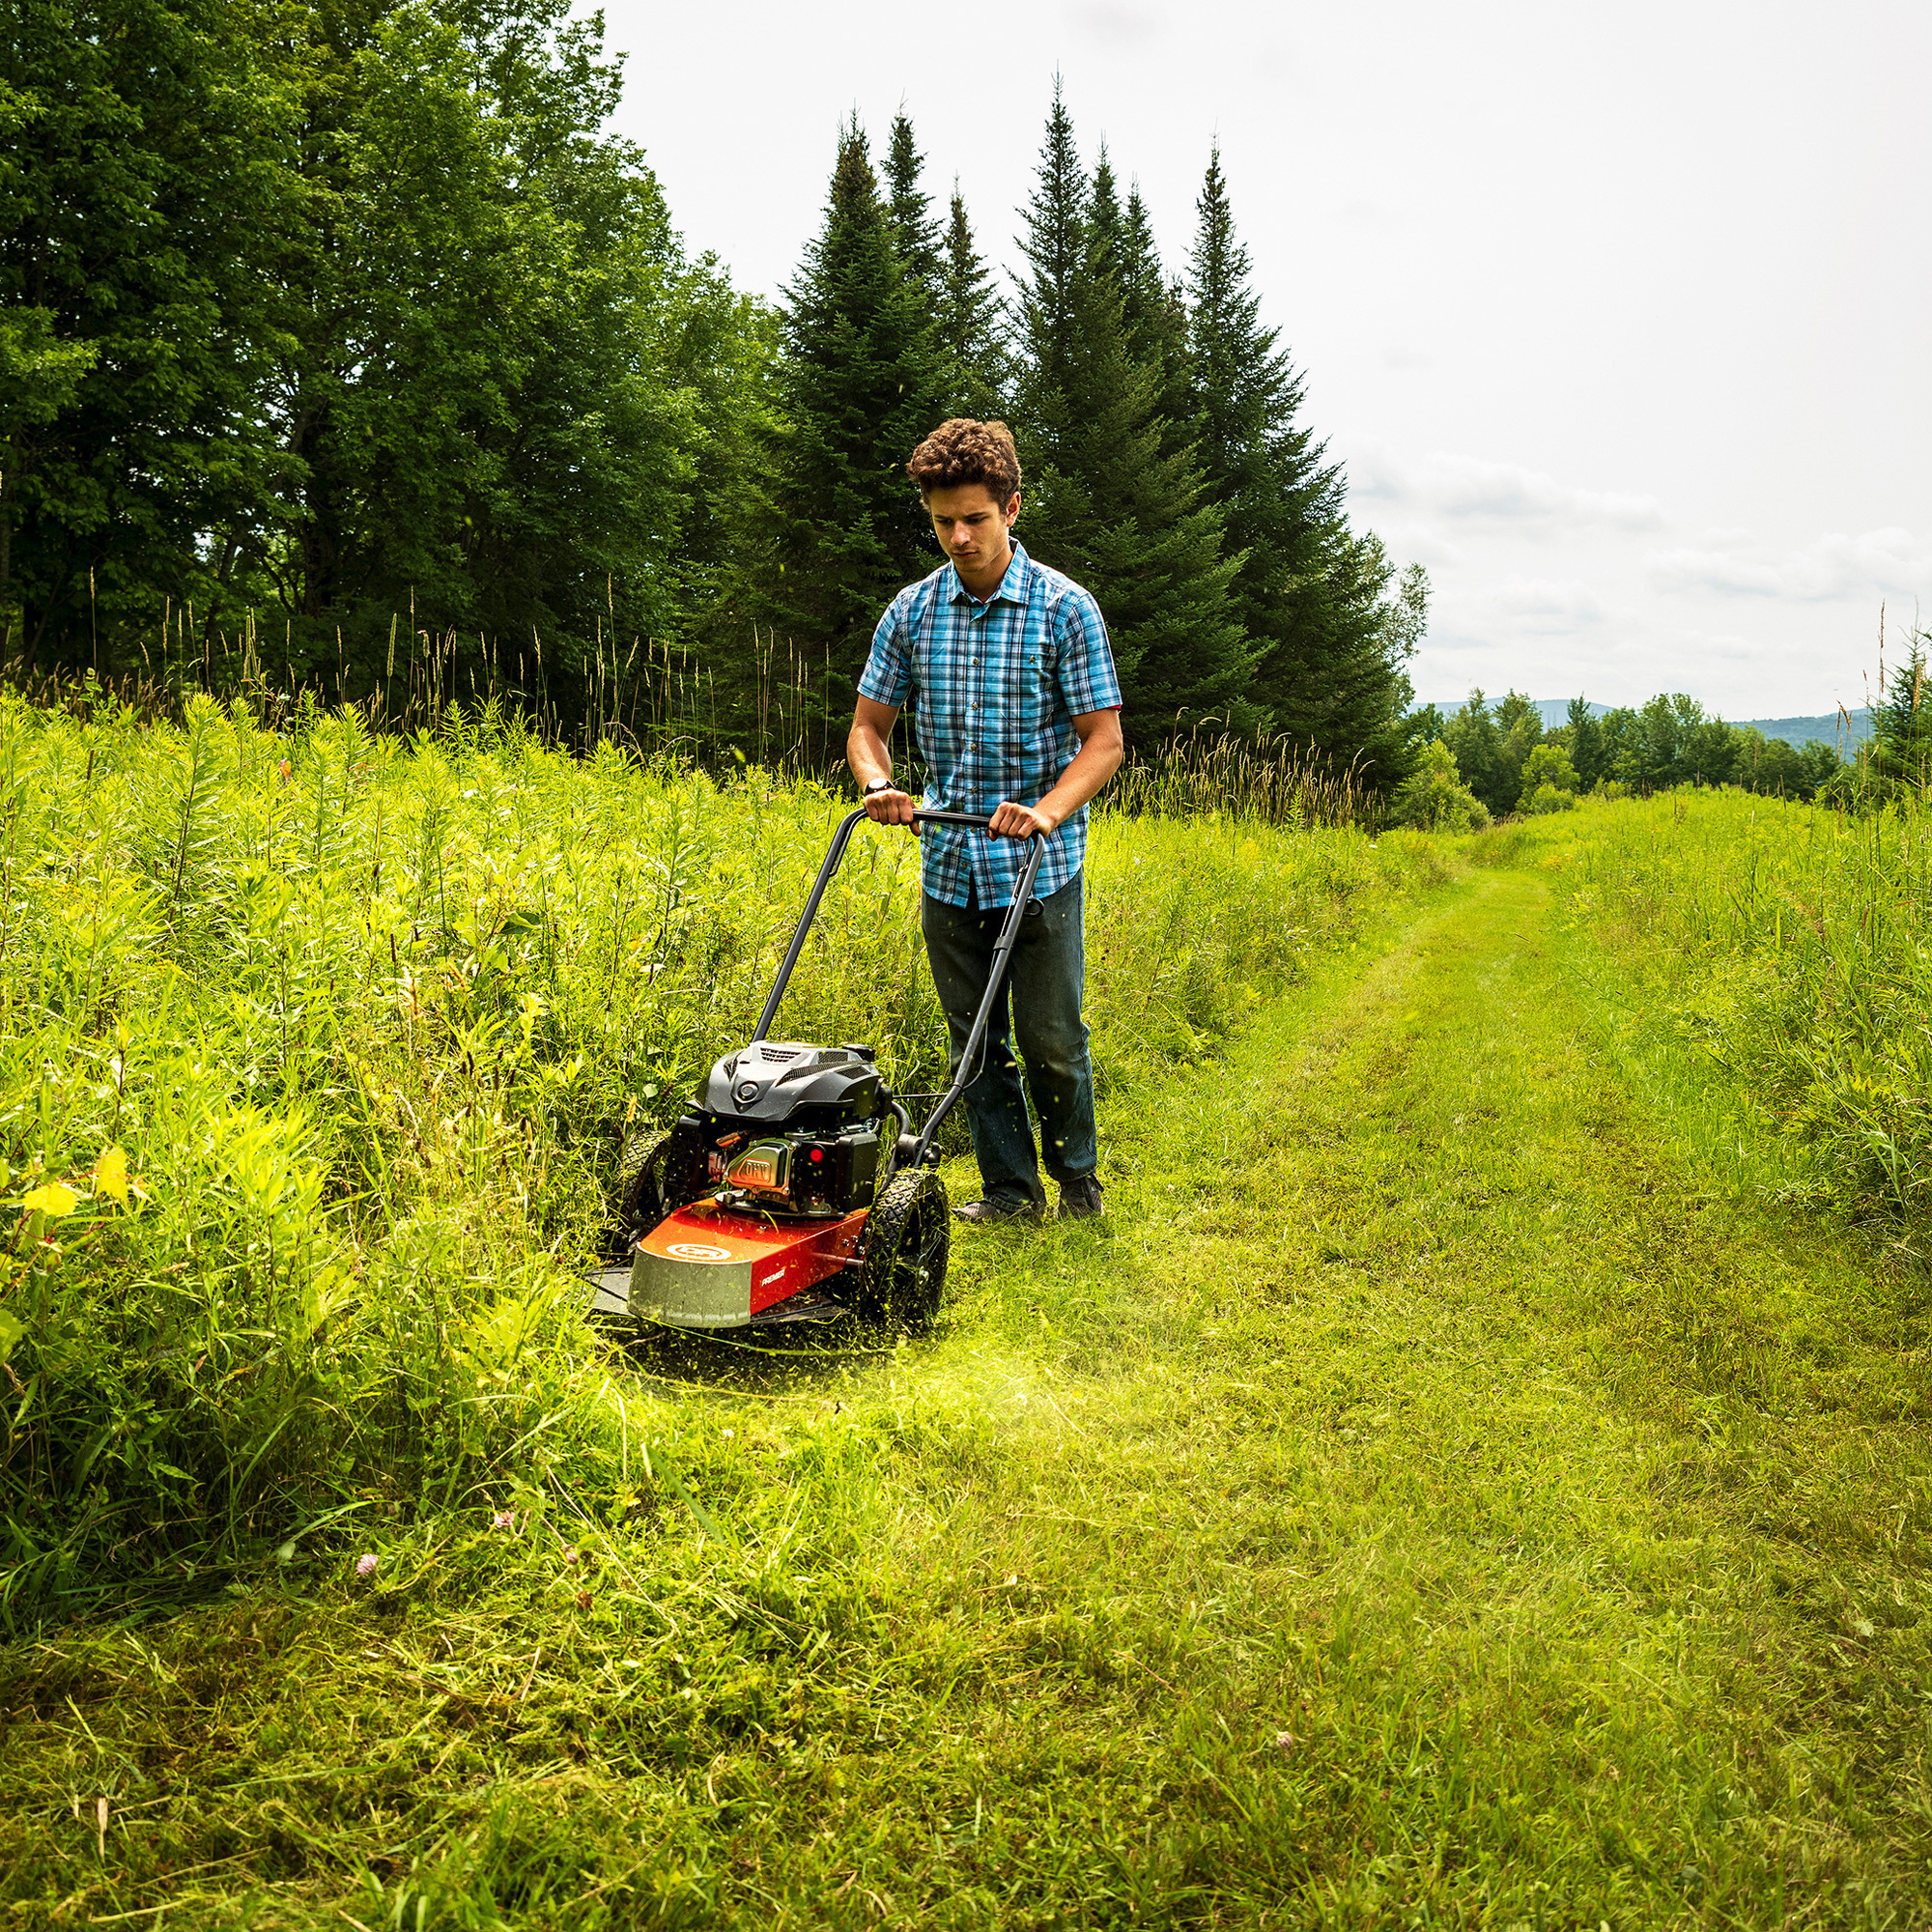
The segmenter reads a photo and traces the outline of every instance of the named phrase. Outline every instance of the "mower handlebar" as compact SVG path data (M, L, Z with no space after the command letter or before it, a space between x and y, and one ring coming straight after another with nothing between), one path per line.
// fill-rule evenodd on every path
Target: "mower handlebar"
M765 1040L824 894L856 827L870 816L863 805L846 815L838 827L812 888L753 1037L754 1041ZM996 956L993 975L975 1030L976 1042L990 1007L992 995L1046 850L1046 835L1036 830L1026 836L1031 845ZM947 824L990 831L990 814L921 810L914 812L914 823ZM957 1084L929 1121L921 1144L922 1152L955 1095Z
M912 821L915 825L925 823L960 826L977 829L990 829L991 814L920 809L915 810ZM1033 838L1043 839L1046 835L1036 830L1024 836Z

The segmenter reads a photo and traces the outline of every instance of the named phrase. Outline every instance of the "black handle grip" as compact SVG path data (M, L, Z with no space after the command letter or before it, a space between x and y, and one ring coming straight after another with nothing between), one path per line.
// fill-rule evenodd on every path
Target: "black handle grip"
M927 823L956 825L982 830L990 828L991 814L919 809L913 813L913 824ZM1042 840L1046 835L1036 831L1025 836Z

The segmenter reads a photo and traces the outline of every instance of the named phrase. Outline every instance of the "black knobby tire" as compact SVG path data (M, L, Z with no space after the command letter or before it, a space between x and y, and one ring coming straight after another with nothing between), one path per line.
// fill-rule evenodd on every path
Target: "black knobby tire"
M658 1141L641 1159L626 1182L621 1205L621 1220L626 1231L634 1239L647 1233L665 1219L669 1210L663 1189L665 1159L670 1146L669 1138Z
M896 1173L879 1195L867 1219L863 1264L857 1286L858 1311L864 1321L892 1329L915 1333L928 1325L939 1308L950 1246L950 1209L943 1184L932 1171L921 1169Z

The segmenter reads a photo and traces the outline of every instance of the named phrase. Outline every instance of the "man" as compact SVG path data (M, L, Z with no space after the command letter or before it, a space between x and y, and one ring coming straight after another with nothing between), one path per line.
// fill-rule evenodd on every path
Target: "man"
M907 465L950 564L896 595L877 627L848 739L847 761L875 821L910 825L916 801L893 782L890 736L902 707L915 698L915 730L930 775L926 802L933 809L991 813L991 835L955 827L923 827L922 930L957 1065L1034 831L1049 839L988 1035L984 1067L964 1093L984 1194L954 1212L973 1223L1042 1217L1046 1201L1012 1043L1024 1058L1046 1171L1059 1183L1061 1215L1082 1219L1103 1211L1088 1029L1080 1016L1084 979L1083 881L1088 804L1122 764L1121 696L1104 624L1093 596L1063 575L1032 560L1010 535L1021 503L1018 457L1006 424L953 418L922 441Z

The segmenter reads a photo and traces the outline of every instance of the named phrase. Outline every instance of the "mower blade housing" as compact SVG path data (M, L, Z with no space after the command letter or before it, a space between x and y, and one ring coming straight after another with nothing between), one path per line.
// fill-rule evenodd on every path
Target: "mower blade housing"
M704 1206L676 1209L638 1242L630 1275L629 1311L632 1317L684 1328L718 1329L743 1326L766 1309L842 1271L860 1247L867 1212L862 1209L836 1221L778 1222L771 1218Z

